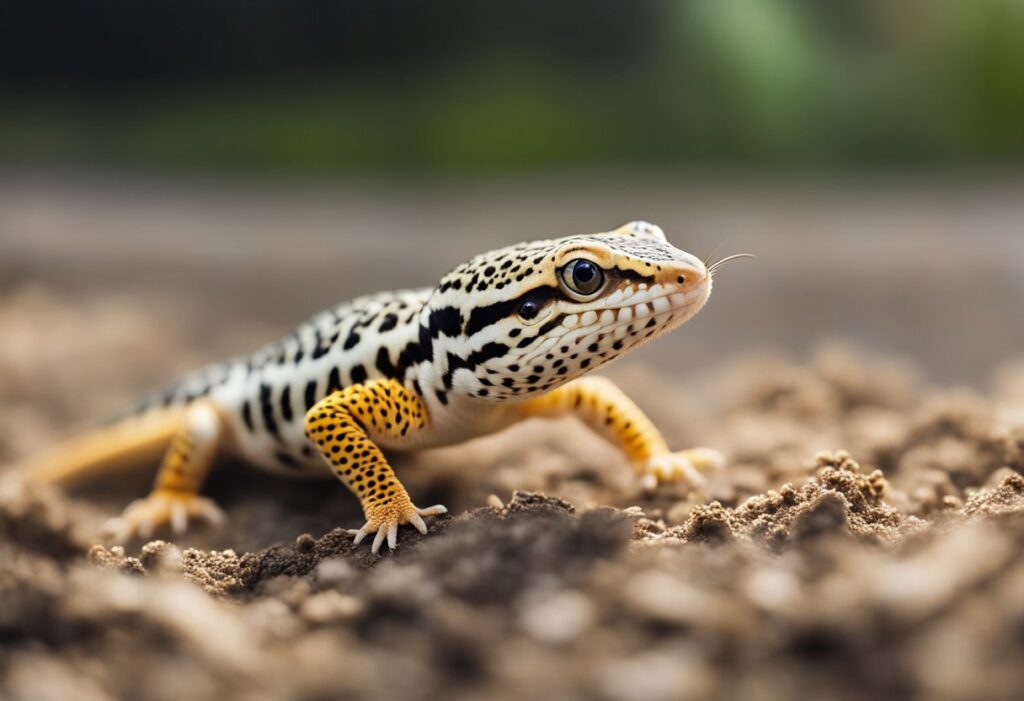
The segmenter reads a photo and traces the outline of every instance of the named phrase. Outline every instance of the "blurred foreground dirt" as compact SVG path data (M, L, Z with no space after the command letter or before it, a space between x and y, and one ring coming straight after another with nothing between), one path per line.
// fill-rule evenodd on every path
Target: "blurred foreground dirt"
M723 363L700 377L673 377L625 364L611 372L664 429L674 447L704 444L724 450L732 463L697 494L669 484L650 497L640 491L616 451L572 422L533 423L466 445L397 460L397 470L419 503L447 503L454 515L433 522L427 538L403 528L398 552L377 557L351 544L347 529L361 525L358 506L339 484L283 482L233 465L215 473L207 490L227 511L231 522L222 532L196 531L175 545L159 541L123 549L98 545L97 526L146 489L147 474L114 477L75 495L25 488L8 469L0 486L0 697L16 699L345 698L595 698L619 701L697 698L1020 698L1024 692L1024 428L1024 363L998 368L986 393L932 388L908 365L829 346L803 362L757 353ZM65 300L25 287L0 299L0 462L8 463L67 432L67 426L114 409L142 385L187 367L191 360L145 309L128 299Z

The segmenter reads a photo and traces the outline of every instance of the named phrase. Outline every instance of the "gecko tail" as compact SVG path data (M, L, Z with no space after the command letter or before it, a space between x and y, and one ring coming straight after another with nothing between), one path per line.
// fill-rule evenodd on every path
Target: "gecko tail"
M46 451L21 463L17 469L26 481L66 486L74 486L104 475L132 468L155 464L163 454L182 422L182 412L175 409L149 412L85 434L58 444Z

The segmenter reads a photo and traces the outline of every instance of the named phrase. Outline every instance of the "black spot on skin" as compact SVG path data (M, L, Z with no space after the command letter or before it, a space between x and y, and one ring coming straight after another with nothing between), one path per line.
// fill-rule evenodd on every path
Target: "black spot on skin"
M281 464L290 469L296 469L300 466L297 460L291 455L280 451L275 453L275 457Z
M435 338L442 334L450 337L458 335L463 323L463 319L459 310L454 307L449 306L431 311L428 322L429 331L431 336Z
M307 412L313 407L317 400L317 380L310 380L305 387L304 398L305 407Z
M338 367L334 367L330 371L327 384L326 393L328 396L334 392L340 390L342 386L340 376L340 372Z
M367 373L365 369L360 363L351 368L350 374L352 383L355 384L361 384L367 381Z
M393 372L396 379L400 379L404 377L408 368L422 360L426 357L423 352L420 344L414 341L407 344L400 352L397 362L394 366Z
M550 286L542 286L526 292L516 298L499 302L474 309L463 330L466 335L473 335L493 324L511 315L527 300L536 302L540 308L554 297L556 290Z
M164 392L159 402L165 407L169 407L174 402L175 396L175 389L171 388Z
M345 341L343 345L343 350L348 350L352 348L359 343L360 339L360 335L353 330L348 336Z
M316 330L314 340L315 344L313 352L311 353L311 357L315 360L327 354L329 347L322 344L323 339L319 330Z
M398 315L389 312L384 318L379 327L379 332L384 333L394 329L397 325L398 321Z
M254 429L251 406L248 400L246 400L243 405L242 410L242 414L243 420L248 430L252 432Z
M448 367L443 377L445 389L452 389L453 376L456 371L464 368L472 371L479 365L491 359L501 357L507 353L509 349L507 345L494 342L489 342L480 349L471 354L468 358L464 359L452 353L448 353L447 357Z
M563 316L559 316L550 320L541 326L539 330L539 335L545 335L556 327L561 324Z
M274 437L280 439L278 427L274 413L271 398L272 387L268 384L264 383L260 385L259 395L259 399L262 417L265 428Z
M398 366L392 363L387 347L382 346L378 351L375 361L376 368L386 377L393 379L399 379L402 373Z
M286 385L282 391L280 398L280 403L283 421L291 422L293 418L293 412L290 395L290 385Z

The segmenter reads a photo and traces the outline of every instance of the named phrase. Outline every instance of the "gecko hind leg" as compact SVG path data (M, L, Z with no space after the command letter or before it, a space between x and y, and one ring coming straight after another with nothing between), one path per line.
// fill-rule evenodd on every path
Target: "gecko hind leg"
M203 520L218 525L226 519L222 511L211 499L200 496L198 492L212 464L223 430L222 420L216 409L209 402L199 402L188 408L184 416L182 425L173 437L159 469L153 488L149 495L130 504L121 516L108 521L103 530L116 542L126 542L136 535L144 539L150 538L158 527L170 525L175 534L183 534L187 529L189 520Z

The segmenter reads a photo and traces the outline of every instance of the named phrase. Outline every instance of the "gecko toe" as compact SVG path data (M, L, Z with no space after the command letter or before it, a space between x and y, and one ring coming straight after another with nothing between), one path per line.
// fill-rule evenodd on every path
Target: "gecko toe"
M172 530L176 535L182 535L186 532L188 525L188 515L186 507L183 503L177 502L171 505L170 514L170 522Z
M717 451L706 448L694 449L656 455L649 460L641 473L641 485L648 492L652 491L660 484L666 482L680 482L695 490L704 488L706 480L701 472L722 469L726 463L724 456Z
M422 517L418 513L414 513L409 516L409 523L415 527L421 534L425 535L427 532L427 527Z
M386 535L386 531L382 528L379 528L377 531L371 547L371 553L377 555L384 541Z
M724 469L728 463L726 457L719 451L711 448L699 447L685 451L691 463L699 470L706 471Z
M224 513L213 501L192 493L178 493L158 490L143 499L136 500L126 508L121 516L108 522L104 530L114 541L123 544L135 537L145 540L151 539L158 528L169 526L174 534L180 536L186 532L191 520L206 521L214 525L222 524L226 519Z
M353 544L358 545L364 540L366 536L373 532L369 523L367 523L357 531L353 539Z
M114 517L107 520L101 528L102 537L109 542L116 544L124 544L132 537L132 530L127 521L121 517Z
M352 543L358 545L371 533L375 534L371 547L371 553L378 554L385 541L392 552L398 545L399 526L409 524L422 534L427 535L428 529L424 517L447 513L447 508L442 505L436 505L421 509L417 507L409 501L401 505L383 505L367 512L367 522L356 533Z

